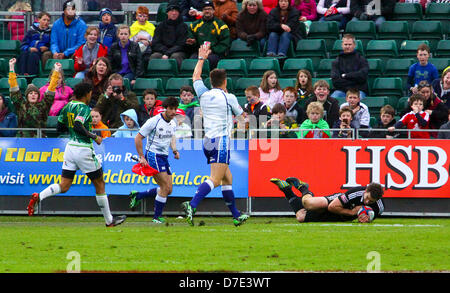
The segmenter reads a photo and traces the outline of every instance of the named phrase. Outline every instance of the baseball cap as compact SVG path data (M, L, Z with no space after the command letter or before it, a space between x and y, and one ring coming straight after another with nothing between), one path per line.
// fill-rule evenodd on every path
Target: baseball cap
M63 11L69 6L73 8L74 9L76 8L75 3L74 1L70 0L66 1L63 4Z
M112 17L112 11L108 8L105 8L101 9L99 14L100 18L101 19L104 14L110 14Z
M203 9L206 7L208 7L208 6L213 8L214 10L214 5L212 1L208 1L208 0L204 2L202 6L202 10Z

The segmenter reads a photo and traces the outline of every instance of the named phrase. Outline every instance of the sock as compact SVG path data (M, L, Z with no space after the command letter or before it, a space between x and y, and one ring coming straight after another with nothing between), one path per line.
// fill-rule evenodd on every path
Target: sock
M312 194L312 193L306 185L302 185L304 186L301 186L299 190L302 194L303 197L305 194Z
M286 187L281 190L284 194L287 199L290 200L292 198L297 197L294 192L293 192L291 187Z
M155 199L154 206L154 217L152 218L156 219L162 216L162 213L167 200L167 197L163 197L158 194Z
M214 185L212 181L209 179L206 180L206 181L201 184L198 188L196 193L192 200L191 199L190 204L192 208L196 208L203 198L204 198L214 189Z
M293 197L288 200L291 207L294 212L296 213L300 210L304 208L302 203L302 199L298 197Z
M40 191L39 197L40 201L44 200L45 198L53 196L61 192L61 190L59 184L53 184L45 188L41 193Z
M156 197L159 190L159 186L158 188L155 188L147 190L142 192L138 192L138 194L136 196L136 200L141 200L141 199L149 197L154 198Z
M239 211L237 209L235 205L235 199L233 190L231 185L224 185L226 186L222 186L222 194L226 204L232 214L233 218L237 218L241 215Z
M106 224L111 224L113 220L113 219L112 215L110 211L108 198L106 194L100 194L102 195L96 194L96 199L97 203L101 210L103 214Z

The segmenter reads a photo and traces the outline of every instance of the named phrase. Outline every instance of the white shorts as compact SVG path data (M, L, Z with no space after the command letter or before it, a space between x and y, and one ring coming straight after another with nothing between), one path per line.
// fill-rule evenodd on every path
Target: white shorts
M74 171L79 170L86 174L96 171L102 167L101 162L97 159L94 151L91 147L87 146L81 146L71 145L69 142L66 146L64 156L64 160L62 168L64 170Z

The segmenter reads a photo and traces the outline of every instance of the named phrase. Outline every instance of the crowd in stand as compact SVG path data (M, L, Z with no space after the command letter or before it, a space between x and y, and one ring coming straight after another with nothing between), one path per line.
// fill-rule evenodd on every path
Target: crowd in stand
M157 89L148 89L143 93L141 104L138 96L124 85L129 80L132 90L137 78L143 77L151 59L175 59L179 67L185 58L196 59L198 47L206 42L210 43L211 53L208 58L211 69L216 68L220 60L226 58L233 40L240 39L251 46L257 42L268 57L286 59L290 45L301 39L300 22L304 22L307 32L312 21L338 21L342 31L349 21L373 20L378 27L392 15L396 0L381 0L381 15L368 14L365 8L369 0L243 0L240 11L235 0L171 0L166 7L167 18L155 26L149 20L149 9L141 5L136 12L136 20L131 26L113 23L113 12L108 8L102 8L99 13L99 26L87 26L81 17L77 16L75 1L64 1L62 16L50 26L50 15L46 12L40 12L31 27L24 32L17 62L10 62L10 100L0 95L0 128L44 128L48 116L56 116L72 97L73 90L66 84L63 72L56 81L54 95L47 94L53 72L49 76L49 83L40 88L30 83L22 96L17 83L17 75L36 75L49 59L74 59L74 77L92 84L93 88L91 103L93 126L101 131L102 137L134 137L146 120L162 111ZM383 138L407 137L405 132L399 132L398 128L419 129L449 129L450 87L450 66L441 73L428 61L431 51L425 43L417 48L417 62L410 67L407 81L410 98L406 109L396 118L395 109L387 104L380 111L380 116L374 127L382 130L371 130L369 109L363 99L369 94L368 85L369 66L366 58L356 49L356 38L349 33L342 36L342 50L333 62L330 74L333 87L325 79L312 83L312 73L304 69L298 71L295 87L281 88L276 71L267 71L262 75L260 87L250 86L245 91L247 102L244 107L247 129L278 129L279 137L334 138L354 138L354 129L364 129L359 132L360 137ZM200 107L192 87L186 85L180 88L180 105L177 117L179 128L178 137L191 137L196 117L201 117ZM0 136L37 136L31 131L0 131ZM439 134L420 130L411 134L412 138L436 138ZM450 138L450 132L441 132L438 138ZM424 9L430 1L404 1L400 2L420 2ZM338 98L345 98L345 103L339 105ZM103 129L120 129L113 133Z

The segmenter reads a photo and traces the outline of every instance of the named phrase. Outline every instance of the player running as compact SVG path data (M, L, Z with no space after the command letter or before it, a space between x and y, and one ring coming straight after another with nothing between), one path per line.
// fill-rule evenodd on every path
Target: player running
M101 163L97 159L93 147L93 141L99 145L102 143L102 138L92 132L92 119L88 105L91 99L92 91L92 85L83 82L78 84L74 88L74 99L67 104L62 110L58 118L57 130L60 132L68 130L70 137L65 149L62 170L61 183L51 185L39 193L33 193L28 206L28 213L31 217L34 213L36 204L40 201L60 193L64 193L68 191L72 184L75 174L78 169L85 173L92 182L96 191L96 201L102 212L104 217L106 226L111 227L119 225L125 221L126 217L125 215L113 217L110 211L108 199L105 190L105 185ZM57 63L56 70L60 72L61 64Z
M313 193L309 190L309 185L294 177L288 177L286 181L276 178L270 179L270 182L274 183L284 194L294 212L299 222L329 222L350 221L358 218L358 222L365 223L370 221L369 217L365 214L357 215L360 208L365 205L372 208L376 217L382 214L384 210L384 204L382 200L383 190L382 186L377 183L371 183L364 187L358 187L352 188L345 193L336 193L328 196L318 197L314 197ZM302 193L302 197L297 197L292 190L292 185Z
M167 201L167 196L172 193L172 179L170 166L168 161L169 145L176 160L181 157L176 147L176 138L175 134L177 126L175 117L179 103L175 97L169 97L162 102L162 107L167 110L147 120L135 138L135 144L137 152L139 156L139 163L143 166L149 166L158 172L153 176L159 187L140 192L133 190L130 194L130 208L134 209L142 199L148 197L155 198L154 211L154 216L152 222L160 224L167 222L162 216L164 207ZM146 154L143 153L143 139L147 136Z
M195 195L190 202L188 201L182 203L182 208L186 216L187 222L192 226L194 225L193 216L200 202L215 188L220 185L222 186L222 194L226 204L231 212L233 217L233 222L236 227L242 224L250 217L248 215L240 213L237 209L235 203L234 193L232 189L232 175L229 168L230 156L230 137L233 124L233 114L241 120L243 111L234 95L227 93L227 80L226 71L221 69L215 69L210 72L210 79L212 87L210 91L204 84L201 77L203 65L211 51L209 44L205 44L199 47L198 60L193 73L193 85L200 102L201 109L203 114L205 137L203 141L203 150L211 169L210 177L199 186Z

